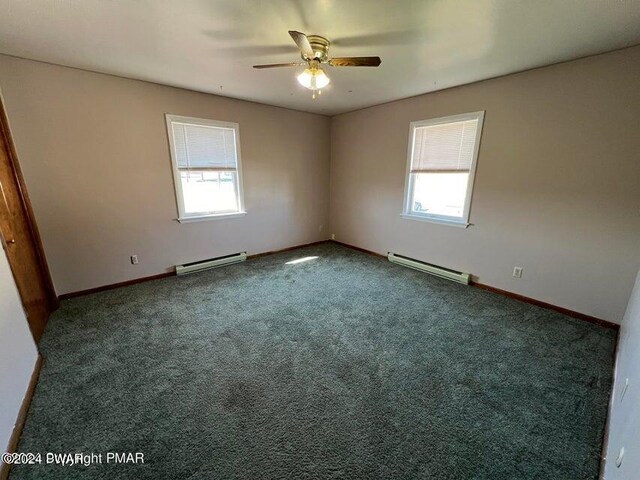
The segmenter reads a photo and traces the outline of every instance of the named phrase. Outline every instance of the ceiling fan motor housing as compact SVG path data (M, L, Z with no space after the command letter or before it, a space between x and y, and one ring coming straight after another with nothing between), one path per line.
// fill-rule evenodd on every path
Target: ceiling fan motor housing
M328 60L328 50L330 45L330 41L324 37L317 35L308 35L307 37L312 50L314 51L315 59L322 63L327 62ZM306 59L303 55L303 59L308 60L313 60L311 59Z

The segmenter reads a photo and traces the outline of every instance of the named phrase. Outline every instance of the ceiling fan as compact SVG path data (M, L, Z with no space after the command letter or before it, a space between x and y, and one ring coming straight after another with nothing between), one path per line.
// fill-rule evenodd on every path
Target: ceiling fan
M330 82L329 78L321 67L324 64L334 67L378 67L381 63L380 57L353 57L329 58L328 53L330 41L324 37L317 35L309 35L296 31L289 31L290 35L300 50L303 62L260 65L253 65L257 69L283 67L308 66L297 78L298 82L305 87L313 91L313 98L316 99L316 92L321 95L321 89L327 86Z

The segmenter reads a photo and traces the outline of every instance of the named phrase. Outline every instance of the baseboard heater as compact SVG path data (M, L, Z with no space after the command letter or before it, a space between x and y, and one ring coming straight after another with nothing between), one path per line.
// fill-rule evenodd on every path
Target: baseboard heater
M431 274L439 277L448 279L459 283L466 284L470 284L470 274L456 271L442 267L430 264L406 257L389 252L388 255L388 260L394 263Z
M247 256L246 252L234 254L215 258L203 261L195 262L183 265L176 265L175 267L177 276L179 276L228 265L238 263L246 260Z

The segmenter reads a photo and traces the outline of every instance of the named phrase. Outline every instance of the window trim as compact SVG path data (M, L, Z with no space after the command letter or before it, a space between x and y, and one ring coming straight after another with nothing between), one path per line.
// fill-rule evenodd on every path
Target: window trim
M465 228L470 225L469 220L477 162L481 140L483 123L485 111L480 111L410 122L405 177L404 202L401 217L404 219L424 221L434 223ZM414 188L414 181L411 169L413 155L415 128L463 121L467 120L478 120L477 135L467 183L465 203L462 217L455 217L433 214L423 214L412 211L411 206L413 202Z
M170 154L177 211L178 215L177 220L181 223L187 223L207 220L240 217L246 215L244 200L242 166L240 146L240 135L238 123L175 115L167 113L165 117L170 150ZM236 180L238 203L238 211L214 213L201 212L192 214L185 214L184 199L180 175L180 170L177 164L172 125L174 123L185 123L193 125L198 125L233 129L236 146Z

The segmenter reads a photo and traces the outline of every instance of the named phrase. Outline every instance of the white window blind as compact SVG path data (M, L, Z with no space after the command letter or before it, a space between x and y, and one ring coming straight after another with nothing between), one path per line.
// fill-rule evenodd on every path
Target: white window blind
M173 173L179 222L185 222L245 215L242 182L242 171L239 132L239 125L236 123L166 114L166 119Z
M478 119L416 127L414 131L413 149L411 163L411 173L460 172L469 171L473 162L476 139L478 128Z
M172 122L172 126L176 161L178 169L233 171L237 169L237 157L235 135L235 129L229 128Z
M474 179L484 116L484 112L480 111L444 117L411 122L407 158L407 172L403 213L404 218L435 222L466 227L469 223L469 219Z

